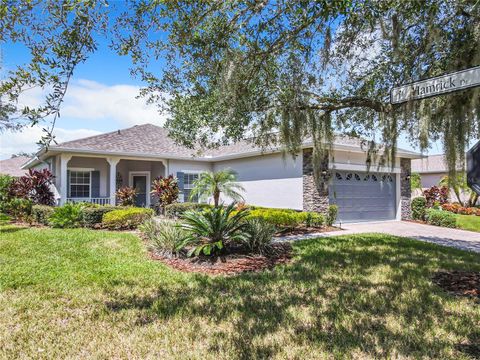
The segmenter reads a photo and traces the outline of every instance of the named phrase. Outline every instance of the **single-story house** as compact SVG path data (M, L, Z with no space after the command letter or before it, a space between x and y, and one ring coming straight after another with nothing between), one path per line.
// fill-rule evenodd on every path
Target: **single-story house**
M394 165L386 167L374 165L367 172L366 153L358 139L338 136L333 145L333 152L321 163L323 183L316 186L313 175L311 143L305 143L301 153L295 158L282 156L280 148L263 151L246 141L198 153L175 143L167 134L167 130L151 124L144 124L125 129L63 143L39 151L36 157L24 164L24 168L49 167L56 177L55 184L59 194L59 203L70 201L87 201L102 204L115 203L115 190L121 186L134 186L138 190L137 205L150 206L154 202L149 193L151 181L156 177L172 174L178 177L181 191L180 201L187 201L194 181L202 171L217 171L228 167L237 172L238 180L246 190L244 196L247 204L270 207L325 212L330 204L337 204L339 208L339 220L345 222L409 218L410 214L410 178L411 160L421 157L418 153L406 150L398 149Z
M411 168L412 173L419 173L421 177L421 187L424 189L439 185L440 180L448 174L448 170L446 162L445 154L440 154L438 155L431 155L427 157L412 160L412 170ZM456 169L460 171L465 170L460 167L460 168Z
M26 163L30 158L26 156L16 156L9 159L0 160L0 175L9 175L13 177L20 177L26 174L26 170L22 169L22 165Z

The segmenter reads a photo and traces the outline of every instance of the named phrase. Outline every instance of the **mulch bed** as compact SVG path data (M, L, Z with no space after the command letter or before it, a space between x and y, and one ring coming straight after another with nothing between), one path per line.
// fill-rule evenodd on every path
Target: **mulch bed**
M472 297L480 299L480 272L466 271L453 270L451 271L439 271L432 278L433 282L449 293L456 296L463 296Z
M246 254L239 252L234 252L220 256L209 257L203 256L188 258L168 258L152 252L150 252L150 257L155 260L158 260L173 268L184 272L203 273L211 275L234 275L247 272L257 272L270 269L279 264L285 264L291 261L292 257L292 248L290 244L286 243L273 244L274 250L271 255L264 256L260 255Z
M314 233L319 233L335 231L341 230L340 228L332 226L325 226L323 227L298 227L290 229L286 229L282 231L277 232L274 236L276 237L280 237L294 235L306 235Z

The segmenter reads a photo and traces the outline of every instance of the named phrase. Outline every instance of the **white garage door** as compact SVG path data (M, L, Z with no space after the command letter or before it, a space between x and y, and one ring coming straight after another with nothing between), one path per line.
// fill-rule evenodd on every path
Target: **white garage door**
M395 174L371 173L333 170L333 180L329 188L329 194L330 204L337 204L339 208L338 220L344 222L368 221L377 220L391 220L396 218L396 185Z

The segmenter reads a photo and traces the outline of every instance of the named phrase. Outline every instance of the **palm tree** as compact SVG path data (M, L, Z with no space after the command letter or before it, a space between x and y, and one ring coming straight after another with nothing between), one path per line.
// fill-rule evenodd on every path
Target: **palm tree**
M441 186L451 187L459 203L463 205L469 207L475 205L478 199L478 195L468 187L467 183L466 174L463 172L457 174L457 176L454 181L450 181L449 175L444 176L440 181L439 184ZM468 196L468 200L464 202L462 200L462 193Z
M213 197L214 201L214 206L218 207L221 193L235 201L243 201L243 196L239 193L246 191L237 181L236 173L230 169L225 169L217 172L204 172L200 174L198 179L194 181L193 188L190 194L190 200L196 196L204 200Z

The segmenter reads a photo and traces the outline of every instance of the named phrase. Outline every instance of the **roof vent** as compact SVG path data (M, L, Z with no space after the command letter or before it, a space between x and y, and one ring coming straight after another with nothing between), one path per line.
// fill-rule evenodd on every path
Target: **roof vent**
M120 130L121 129L117 130L117 134L120 135L121 134Z

